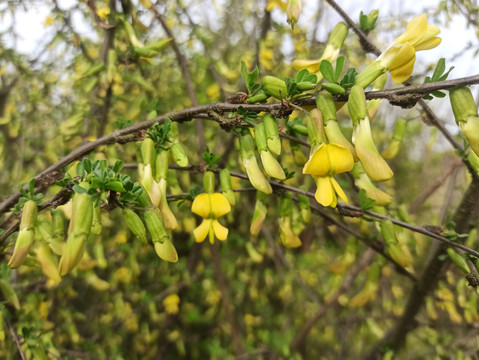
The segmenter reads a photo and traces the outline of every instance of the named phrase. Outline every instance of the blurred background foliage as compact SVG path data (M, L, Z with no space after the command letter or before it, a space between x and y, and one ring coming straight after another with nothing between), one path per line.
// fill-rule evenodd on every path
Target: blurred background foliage
M365 352L391 328L402 312L413 283L379 255L373 255L361 241L316 214L300 233L303 245L295 250L282 247L278 232L279 196L267 196L268 213L260 235L252 237L249 233L256 193L244 191L236 195L237 204L225 218L230 231L227 242L195 244L191 231L197 223L190 210L191 201L169 203L180 224L172 235L180 260L175 265L159 260L151 246L143 246L124 226L118 209L102 212L103 232L89 240L86 254L77 269L57 284L46 278L38 267L23 267L11 272L6 266L6 256L2 254L1 279L12 284L19 299L19 309L14 309L8 300L2 305L3 329L0 333L0 358L19 359L18 342L27 358L42 359L295 359L352 359ZM4 197L81 144L143 120L153 111L159 114L193 105L186 91L184 78L172 45L168 43L151 56L139 56L122 21L130 24L138 40L148 45L168 38L148 0L47 1L41 2L17 0L0 3L0 18L15 20L0 35L0 195ZM284 0L236 1L166 0L155 5L185 57L199 104L221 101L245 87L239 76L240 61L259 66L261 76L272 74L279 77L295 75L291 62L294 58L319 58L332 27L322 27L332 9L322 3L313 13L305 13L293 32L286 22ZM455 208L468 182L467 175L439 133L425 125L419 110L398 110L384 103L374 121L374 136L381 151L390 143L394 121L400 116L407 120L407 130L398 156L390 162L396 176L381 187L395 196L389 214L408 208L412 224L444 224ZM477 300L458 268L443 267L438 288L426 298L426 308L417 317L401 358L473 359L477 357ZM18 53L14 45L18 26L22 26L22 10L38 6L49 8L49 15L43 21L46 43L28 54ZM206 143L211 152L221 157L220 165L241 172L237 140L212 121L203 121ZM460 14L477 30L477 4L464 0L446 0L430 8L431 22ZM103 146L89 158L128 163L126 172L135 179L138 143ZM419 275L432 239L397 228L400 244L412 254L415 262L408 270ZM301 174L302 164L295 161L289 142L283 138L282 164L296 175L285 183L314 190L314 180ZM329 216L353 229L366 242L383 242L373 222L342 217L330 210ZM200 163L194 120L179 125L180 140L193 164ZM368 61L355 35L350 33L341 52L350 66L361 70ZM170 187L171 194L188 192L203 182L200 174L171 170L170 175L179 185ZM377 32L401 33L406 18L382 17L380 9L378 27L369 37L377 42ZM337 178L354 204L360 204L350 178L344 174ZM352 130L347 112L343 110L338 115L346 134ZM419 84L438 59L414 74ZM311 319L315 320L301 343L292 345ZM233 188L249 187L248 181L233 179ZM46 191L47 198L60 189L54 186ZM295 148L307 156L307 148ZM286 127L286 119L280 119L280 126Z

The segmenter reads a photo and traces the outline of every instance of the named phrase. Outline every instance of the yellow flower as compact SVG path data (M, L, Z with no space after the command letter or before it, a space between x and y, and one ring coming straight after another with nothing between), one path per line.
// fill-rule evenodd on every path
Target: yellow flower
M393 43L378 59L384 67L390 70L393 81L398 82L405 82L412 74L416 57L414 52L434 48L440 44L442 38L436 37L440 32L439 28L433 25L428 25L426 15L421 14L414 17L408 24L404 33L396 39Z
M337 198L336 194L348 204L348 200L343 190L333 176L337 174L352 170L354 163L353 156L349 150L342 146L334 144L323 144L313 153L303 169L303 174L311 174L316 181L317 185L317 190L315 194L315 198L321 205L335 207L337 203Z
M104 19L108 18L107 17L110 13L110 8L107 6L102 6L97 9L97 14L100 18Z
M170 294L163 300L163 304L165 308L166 313L171 314L177 314L179 311L179 307L180 299L178 295L176 294Z
M376 79L388 70L390 71L393 81L398 82L405 82L411 75L413 70L416 57L416 51L426 50L434 48L440 44L442 38L436 37L440 32L439 28L433 25L428 25L426 15L421 14L414 17L408 24L404 33L397 38L375 61L366 67L356 78L356 84L364 88L370 85Z
M48 15L42 23L42 24L44 27L48 27L54 24L55 23L55 19L53 17L49 16Z
M269 11L270 11L277 7L280 7L283 12L286 12L287 4L287 3L281 0L268 0L268 2L266 6L266 10Z
M320 65L323 60L327 60L333 63L338 58L341 48L346 37L348 33L348 26L344 23L340 21L335 27L331 33L329 38L328 43L321 57L321 58L313 60L299 59L294 60L292 64L296 70L307 69L311 73L318 73L318 82L322 79L322 75L319 71Z
M206 193L202 193L195 198L192 205L192 212L204 218L202 222L193 232L195 238L197 242L202 242L209 233L210 242L213 243L215 235L220 240L226 240L228 233L228 229L219 223L218 218L230 212L231 211L231 207L228 201L224 195L220 193L214 193L210 194Z

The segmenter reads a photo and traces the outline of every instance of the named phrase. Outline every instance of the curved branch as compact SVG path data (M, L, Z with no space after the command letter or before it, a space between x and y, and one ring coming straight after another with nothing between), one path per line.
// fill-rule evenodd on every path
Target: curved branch
M168 118L172 121L181 122L188 121L200 114L207 115L212 112L222 113L225 112L236 112L241 105L245 110L257 112L269 112L280 111L283 113L293 110L293 107L286 102L281 102L266 104L242 104L220 103L222 102L195 106L186 109L173 111L157 117L153 119L141 122L127 128L115 131L94 141L83 144L66 156L40 173L35 178L38 184L43 186L52 184L59 179L49 182L46 180L51 173L61 170L65 166L81 158L88 153L101 146L117 143L122 143L141 140L141 131L146 129L157 123L163 123ZM366 92L366 99L373 99L386 98L388 99L397 98L398 94L403 95L407 93L407 89L411 89L415 93L419 93L420 89L427 88L426 93L433 90L443 89L441 84L445 84L446 88L451 88L464 86L467 84L475 84L479 83L479 75L475 75L470 77L417 86L408 86L396 89ZM21 194L19 192L8 197L0 203L0 215L8 211L20 198ZM315 97L311 97L306 99L298 100L297 105L311 105L315 104ZM230 127L236 125L236 118L230 119L222 116L223 122L227 121ZM348 99L348 94L335 97L335 101L339 101L343 102Z

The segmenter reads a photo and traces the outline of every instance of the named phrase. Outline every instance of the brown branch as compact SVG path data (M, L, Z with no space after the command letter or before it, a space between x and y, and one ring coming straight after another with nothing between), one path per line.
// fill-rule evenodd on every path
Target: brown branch
M445 170L441 171L440 174L434 183L429 186L409 205L408 209L410 213L416 212L431 195L435 193L444 183L455 170L460 166L461 162L459 159L456 159L450 163Z
M69 16L66 12L66 11L60 9L59 5L57 0L54 0L55 9L54 10L59 12L62 15L64 23L66 26L71 32L76 39L78 39L78 45L83 55L86 59L88 61L92 64L93 60L88 53L87 49L83 41L81 41L81 37L79 35L74 29L72 25L71 20Z
M211 246L212 258L213 265L217 284L221 293L222 304L225 315L230 327L232 339L234 344L235 350L237 356L245 352L245 348L243 342L241 338L240 332L235 320L234 312L229 299L228 287L225 281L222 268L221 258L219 252L219 242L215 241Z
M108 86L103 104L98 110L99 114L98 118L98 122L97 137L102 137L104 134L106 126L108 122L108 117L110 109L113 94L111 82ZM114 48L115 27L110 28L105 28L105 37L101 47L101 52L100 56L106 67L108 65L109 55L109 50ZM116 12L116 0L110 0L110 8L112 12ZM94 97L98 95L99 86L97 86ZM93 113L97 113L94 110Z
M302 351L304 350L308 334L317 323L327 312L330 308L336 304L340 296L350 289L354 281L361 271L363 271L370 264L373 259L375 254L373 250L370 249L363 254L361 258L350 270L342 282L339 288L332 297L328 299L306 323L290 344L290 348L292 352Z
M284 102L278 102L267 104L244 104L214 103L195 106L181 110L173 111L157 117L153 119L141 122L124 129L117 130L94 141L85 143L81 145L69 154L34 177L36 178L37 184L50 185L55 182L43 181L52 173L60 170L65 166L79 159L100 146L118 143L122 143L141 140L141 130L144 130L156 123L163 123L168 118L172 121L183 122L188 121L197 115L207 115L212 111L220 113L227 112L236 112L239 106L242 106L245 110L257 112L292 111L292 107ZM405 92L407 88L419 88L417 87L407 87L396 89L366 92L367 99L384 98L399 91ZM450 82L454 81L456 87L460 87L470 80L468 84L479 83L479 74L471 77L435 83L436 89L442 89L441 84L445 83L447 87ZM0 214L7 212L20 198L19 192L8 197L0 203ZM315 104L315 97L298 101L298 105L307 105ZM347 95L335 98L338 102L347 99ZM432 84L427 84L423 86L429 86ZM233 122L236 119L229 119ZM385 91L389 94L385 96Z
M405 343L407 335L413 326L415 317L423 306L424 298L430 291L434 289L439 278L440 271L446 262L442 260L442 255L445 254L446 246L433 243L429 252L429 256L419 280L413 287L403 314L394 328L380 341L375 345L368 355L363 358L368 359L382 359L381 348L382 350L386 344L397 353ZM460 204L455 213L453 220L456 225L455 229L457 233L465 233L469 231L471 227L470 221L475 209L478 205L479 193L479 182L472 182L464 195Z
M163 29L171 40L171 45L175 53L177 60L179 66L184 79L187 93L193 106L198 106L199 104L195 91L192 78L190 72L188 68L187 60L179 48L175 37L173 33L166 23L163 17L159 12L156 6L152 4L151 9L154 12L155 16L160 23ZM201 156L206 146L204 134L203 124L200 120L195 122L198 141L198 159L201 160L202 158Z
M21 347L20 341L18 336L13 328L13 327L10 322L11 321L5 320L6 323L13 340L18 350L20 356L22 360L26 360L26 357Z
M335 9L338 13L353 30L358 36L360 40L361 45L366 52L371 52L378 56L381 54L381 51L369 40L367 36L356 24L340 6L333 0L326 0L327 3Z

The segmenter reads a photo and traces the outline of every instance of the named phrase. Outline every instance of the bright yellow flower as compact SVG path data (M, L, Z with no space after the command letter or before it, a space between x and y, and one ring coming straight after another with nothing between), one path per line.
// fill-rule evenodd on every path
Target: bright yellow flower
M439 28L433 25L428 25L426 15L421 14L414 17L408 24L404 33L398 37L378 59L383 67L387 68L391 73L393 81L398 82L405 82L412 74L416 57L414 52L434 48L440 44L442 38L436 37L440 32Z
M317 185L317 190L315 194L315 198L321 205L335 207L337 203L337 198L336 194L348 204L348 198L338 183L334 178L334 175L352 170L354 163L353 156L349 150L342 146L334 144L323 144L314 152L303 168L303 174L311 174L316 181Z
M268 11L272 11L274 8L279 7L280 7L283 12L286 12L287 4L285 1L279 0L268 0L268 2L266 6L266 10Z
M192 212L204 218L202 222L193 232L195 238L197 242L202 242L209 233L210 242L213 243L215 235L220 240L226 240L228 233L228 229L219 223L218 218L230 212L231 211L231 207L228 201L224 195L220 193L214 193L210 194L206 193L202 193L195 198L192 205Z
M100 18L105 19L107 18L110 13L110 8L107 6L102 6L97 9L97 14Z

